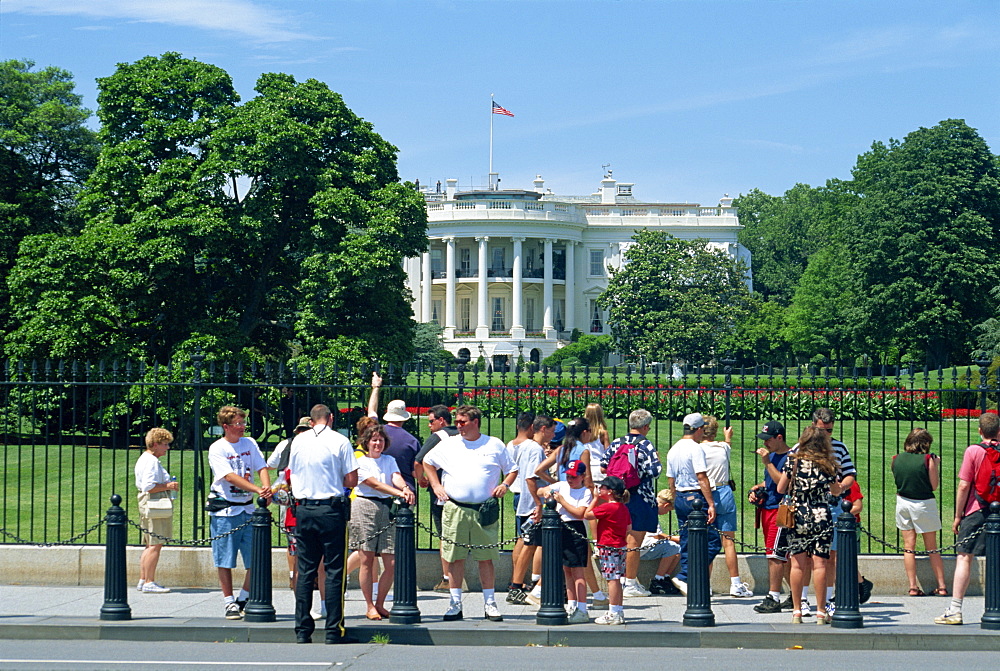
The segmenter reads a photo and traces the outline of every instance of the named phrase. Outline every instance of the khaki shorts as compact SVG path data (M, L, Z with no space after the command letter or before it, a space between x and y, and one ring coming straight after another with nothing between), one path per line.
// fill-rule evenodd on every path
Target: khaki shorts
M476 561L499 560L499 549L495 547L487 549L469 549L448 541L469 545L488 545L498 543L499 522L484 528L478 522L478 510L458 505L448 500L443 507L442 522L443 529L441 535L447 540L442 540L442 556L449 562L470 558Z
M901 530L914 530L919 533L937 532L943 528L936 499L916 500L903 497L897 494L895 519L897 528Z
M140 507L140 525L145 532L152 532L160 536L169 537L173 537L172 524L172 517L156 519L152 520L145 516L144 511ZM143 542L149 545L160 545L166 543L163 539L152 536L147 533L143 533Z

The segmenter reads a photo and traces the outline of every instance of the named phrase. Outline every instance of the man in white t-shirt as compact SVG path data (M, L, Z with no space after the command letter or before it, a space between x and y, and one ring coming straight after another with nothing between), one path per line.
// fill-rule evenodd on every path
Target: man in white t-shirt
M700 444L704 436L705 421L701 413L691 413L683 419L683 437L672 446L667 455L667 473L670 491L674 498L674 507L680 527L681 554L680 567L672 582L686 596L687 590L688 537L686 521L693 508L693 501L700 499L707 514L710 526L715 520L715 510L711 484L707 476L707 465L704 450ZM708 563L712 561L721 548L721 542L717 533L711 531L708 535Z
M225 606L225 618L230 619L242 619L245 605L249 597L252 528L249 523L253 510L254 494L270 499L270 478L266 463L255 440L244 435L246 427L246 411L232 406L223 406L216 416L224 432L223 436L209 447L208 455L213 477L209 500L222 500L227 506L210 512L210 533L213 538L212 545L213 562L217 569ZM232 570L236 565L237 554L241 554L247 572L238 598L233 596ZM254 473L260 474L261 486L254 483Z
M528 601L535 602L525 589L522 580L534 557L535 549L541 544L541 531L540 526L527 536L521 536L521 527L529 518L540 524L542 511L541 502L537 493L539 486L536 470L545 458L545 452L542 446L549 443L554 436L556 421L546 416L536 415L532 424L532 438L518 444L516 461L517 473L515 485L520 484L521 493L516 510L516 529L519 535L517 543L521 548L514 565L512 581L508 591L507 603L522 605Z
M443 512L444 555L449 563L451 603L443 618L446 622L462 619L462 586L466 558L470 556L478 562L485 603L485 617L492 621L503 621L495 600L495 568L493 562L500 558L497 547L485 549L470 549L456 545L492 545L498 541L499 524L495 522L484 527L479 520L480 506L492 498L500 499L506 494L517 473L517 468L505 446L499 439L482 434L480 430L481 411L474 406L464 405L455 410L455 424L461 434L441 441L424 459L425 473L436 497L445 501ZM443 470L440 480L436 469Z

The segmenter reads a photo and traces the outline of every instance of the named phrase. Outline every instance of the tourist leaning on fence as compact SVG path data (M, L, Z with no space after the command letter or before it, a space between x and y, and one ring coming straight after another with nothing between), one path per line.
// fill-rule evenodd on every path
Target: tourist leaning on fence
M143 537L146 544L140 559L140 578L137 585L137 591L148 593L168 593L170 589L155 583L155 574L164 540L150 535L150 531L160 537L172 537L172 508L168 511L162 509L150 512L150 500L156 500L160 506L166 507L163 501L170 501L172 492L179 491L178 482L169 475L160 462L160 458L166 455L174 436L165 428L153 428L148 431L145 437L146 448L137 461L134 470L136 487L139 491L138 497L140 524L144 531Z
M383 426L375 425L369 427L361 437L361 444L366 455L359 459L357 494L352 503L350 526L350 537L360 553L361 561L359 576L362 594L367 604L366 618L370 620L379 620L390 615L383 605L394 580L394 548L395 526L390 514L392 498L399 496L411 505L415 503L415 494L402 477L395 459L384 452L391 444ZM376 555L382 558L383 571L377 583L378 593L373 595L373 571Z
M533 560L536 550L541 544L541 530L540 526L542 510L538 491L544 483L541 482L536 470L544 459L544 450L542 446L550 441L554 433L555 421L545 415L535 415L532 425L532 437L520 443L517 447L515 464L517 469L517 476L513 483L519 486L521 493L515 513L515 528L518 534L518 539L515 546L516 556L514 562L511 582L508 589L507 602L516 605L528 602L538 605L541 601L530 593L531 587L526 589L522 581ZM522 532L522 528L529 520L535 524L527 533Z
M608 583L609 612L596 619L594 623L606 625L624 625L623 604L623 588L620 580L624 575L626 554L638 554L638 552L627 553L628 536L632 529L630 512L627 506L630 496L623 481L617 477L608 475L596 489L596 494L585 511L584 520L597 520L598 533L597 540L599 559L602 574Z
M454 411L456 425L460 434L443 441L424 458L425 472L436 496L445 501L443 513L445 556L449 561L451 603L444 616L445 622L462 619L462 585L467 557L478 561L484 600L484 616L490 621L503 621L495 599L495 562L499 557L499 503L518 473L503 442L498 439L482 434L480 428L482 412L474 406L462 405ZM439 480L436 469L441 469L443 474ZM490 546L469 548L464 546Z
M581 461L588 464L592 461L587 446L592 438L589 422L583 417L577 417L565 422L565 432L562 443L558 449L549 454L539 466L536 472L539 477L549 484L566 480L566 468L571 461ZM588 473L586 480L586 487L592 487L593 483ZM550 470L554 467L559 477L553 478L550 474Z
M817 603L816 623L821 625L829 623L831 613L827 611L825 597L827 580L826 561L829 557L833 535L833 521L828 500L830 493L838 497L842 491L837 476L839 467L834 455L829 434L820 428L811 426L805 429L796 447L785 462L777 487L779 494L790 494L794 511L795 527L789 532L788 543L793 562L790 579L793 607L792 623L802 623L802 588L811 564Z
M209 511L213 561L217 569L225 607L224 611L226 619L242 619L245 606L249 596L252 529L250 523L255 495L270 499L270 478L266 463L255 440L244 435L246 428L246 411L232 406L222 406L217 415L217 419L224 432L224 436L209 446L208 457L213 479L210 500L220 501L223 508ZM236 567L238 553L242 557L246 572L243 586L237 598L233 594L232 569ZM262 483L259 487L254 481L254 473L259 474Z
M428 409L427 418L428 427L431 433L425 441L415 458L414 463L415 477L419 486L427 489L430 502L430 510L433 529L439 535L442 531L442 512L443 502L439 501L433 493L428 480L424 474L423 461L427 454L443 440L447 438L458 434L458 429L452 423L452 414L446 405L434 405ZM450 582L447 574L448 562L441 553L442 580L433 587L434 591L448 593L450 588ZM530 420L527 428L530 432Z
M760 457L764 470L764 480L748 491L748 500L756 506L756 523L763 531L768 569L768 593L762 602L754 607L754 611L763 614L778 613L792 608L792 598L781 601L782 578L788 579L790 569L787 556L788 544L788 530L777 526L775 519L781 496L776 489L791 446L786 443L784 426L779 421L768 421L756 437L763 442L763 447L757 449L756 454Z
M515 420L516 435L512 440L508 441L506 445L510 458L517 464L520 447L526 441L532 440L534 434L533 423L535 419L535 413L529 411L520 413ZM517 576L513 569L517 565L523 546L523 541L519 535L511 554L512 578L508 590L507 603L517 603L512 598L511 589L515 584L522 585L526 582L523 575ZM521 472L511 485L513 515L517 518L523 487ZM531 590L538 578L532 575L527 591Z
M917 427L912 430L905 439L902 453L893 456L891 466L897 491L896 502L896 526L900 530L904 547L903 562L909 585L909 596L925 596L918 581L915 551L918 532L922 536L925 548L929 553L929 561L937 583L933 595L948 596L941 553L932 552L937 548L937 532L941 530L942 525L934 491L938 489L940 482L941 458L929 451L934 438L925 428Z
M716 510L716 527L718 528L726 565L731 579L730 596L740 598L754 596L748 584L742 581L739 574L737 553L734 540L737 527L737 509L734 494L735 484L731 482L730 469L730 458L733 427L724 427L724 441L717 441L719 422L714 416L705 416L705 425L702 446L708 468L707 475L712 487L712 494Z
M566 466L566 480L552 484L539 490L537 495L541 498L552 498L557 504L557 511L560 515L562 524L562 560L567 598L567 611L569 615L568 624L580 624L589 622L587 603L588 588L585 574L586 568L591 565L590 559L591 555L590 548L587 538L587 529L583 517L593 497L592 490L585 485L586 462L581 461L572 461Z
M934 619L936 624L961 625L963 600L970 580L973 557L985 555L986 535L983 530L988 512L988 501L996 500L1000 494L988 471L1000 458L1000 441L1000 417L993 413L985 413L980 416L978 430L983 442L966 447L958 475L959 481L955 497L955 514L952 528L958 543L951 604L944 614Z

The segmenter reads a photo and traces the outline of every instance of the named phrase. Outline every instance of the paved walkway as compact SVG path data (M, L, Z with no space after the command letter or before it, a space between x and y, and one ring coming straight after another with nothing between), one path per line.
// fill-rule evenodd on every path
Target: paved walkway
M739 599L722 596L711 599L717 627L695 628L680 625L686 603L681 596L658 596L625 600L626 626L610 627L593 624L550 627L535 625L535 607L503 604L504 593L498 594L504 623L491 623L483 620L481 593L465 593L463 622L441 622L449 596L430 592L417 593L423 621L415 626L366 621L360 590L349 589L346 603L348 632L367 643L374 634L386 634L393 643L452 645L543 645L755 648L780 649L798 645L808 649L1000 650L1000 632L981 630L979 623L984 607L984 597L966 598L964 627L935 625L933 621L951 602L943 597L876 596L861 608L865 627L857 631L812 624L792 625L790 612L771 615L756 614L752 608L761 598ZM291 590L275 588L273 600L278 620L274 624L224 620L220 594L214 590L180 588L163 595L129 592L132 621L106 622L99 619L103 587L78 587L0 586L0 639L93 639L294 642L292 619L294 604Z

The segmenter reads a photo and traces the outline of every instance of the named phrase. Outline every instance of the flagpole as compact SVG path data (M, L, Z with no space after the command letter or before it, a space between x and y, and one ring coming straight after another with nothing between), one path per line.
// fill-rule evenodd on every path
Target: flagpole
M494 96L491 92L490 119L490 132L489 155L489 175L492 175L493 169L492 170L493 154L493 119L494 115L493 110Z

